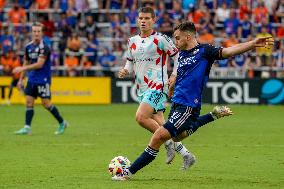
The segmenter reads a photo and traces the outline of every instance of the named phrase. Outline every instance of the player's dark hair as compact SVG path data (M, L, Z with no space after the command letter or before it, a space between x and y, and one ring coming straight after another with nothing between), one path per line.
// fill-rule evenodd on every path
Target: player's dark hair
M32 27L41 27L43 32L44 29L44 25L42 23L38 22L33 22Z
M189 32L194 34L195 36L196 32L196 29L194 23L187 21L188 22L184 22L178 25L174 28L174 31L179 30L183 32Z
M153 8L149 7L142 7L138 10L138 14L141 13L150 13L152 18L155 18L156 16Z

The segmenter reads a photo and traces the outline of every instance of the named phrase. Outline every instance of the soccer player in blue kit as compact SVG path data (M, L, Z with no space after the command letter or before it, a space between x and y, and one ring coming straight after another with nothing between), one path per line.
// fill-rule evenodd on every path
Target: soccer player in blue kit
M18 86L22 86L23 81L26 71L28 71L28 80L27 85L25 89L26 101L25 126L21 129L14 133L20 135L24 135L31 134L31 124L34 113L34 102L37 97L40 97L42 105L55 117L59 124L59 125L55 133L57 135L63 134L67 126L67 124L62 117L59 112L56 106L52 105L51 100L50 83L51 85L51 71L50 50L49 46L44 42L42 38L43 34L43 24L36 22L32 25L32 41L26 45L25 50L25 56L24 63L22 67L18 67L13 70L13 73L22 73L18 82Z
M258 47L262 47L271 48L275 41L270 37L257 38L249 42L241 43L231 47L225 48L219 48L206 44L198 44L196 37L196 32L195 25L190 22L184 22L174 28L174 36L176 45L180 52L178 60L177 76L174 88L174 94L172 100L173 103L171 109L168 120L163 126L156 130L144 152L140 155L128 169L125 169L122 176L114 176L111 180L122 181L127 180L138 171L153 161L158 154L160 146L167 140L171 138L175 141L179 141L191 135L200 127L216 119L226 116L232 115L232 111L227 106L217 106L208 114L201 116L199 116L201 108L201 99L203 88L208 80L211 67L215 60L222 59L237 55Z

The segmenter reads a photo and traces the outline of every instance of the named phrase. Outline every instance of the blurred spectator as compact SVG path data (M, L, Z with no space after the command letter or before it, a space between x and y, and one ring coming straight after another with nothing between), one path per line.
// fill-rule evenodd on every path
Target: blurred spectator
M53 37L53 33L55 32L55 28L54 23L52 20L49 20L48 15L43 15L40 20L40 21L44 26L44 35L48 36L49 37Z
M236 56L232 58L232 66L236 68L243 68L241 69L245 70L247 69L249 64L250 64L250 55L249 57L248 53L242 53L244 54L236 55Z
M261 0L259 0L256 8L254 9L253 10L253 20L255 23L259 23L263 20L265 19L268 20L269 13L267 8L265 6L263 1Z
M264 1L263 1L266 8L267 8L269 15L269 21L271 22L275 22L274 16L276 8L277 2L280 0L271 0L267 1L268 0Z
M216 0L204 0L204 3L206 7L210 10L216 9L217 5L216 2L217 4Z
M14 50L10 49L8 51L4 51L4 55L1 56L1 63L3 66L4 75L11 76L12 76L12 81L9 89L9 93L8 98L5 103L8 105L10 105L10 100L12 96L14 86L15 87L17 87L17 85L20 75L20 73L14 74L12 72L13 69L17 67L21 66L19 57L16 54ZM21 88L21 91L23 91L23 88Z
M29 27L25 26L27 27L23 27L21 32L16 31L15 34L16 34L15 39L16 39L15 42L16 46L15 49L19 51L25 50L24 49L25 45L29 43L31 41L31 37L29 29Z
M98 9L99 8L99 4L98 0L87 0L88 8L91 10Z
M45 9L49 9L50 7L50 2L51 4L50 0L35 0L34 8L37 9L44 10Z
M88 34L87 40L86 45L87 43L87 46L85 50L85 52L89 54L86 58L85 62L90 62L87 64L91 66L96 65L97 59L98 49L99 43L95 37L95 35L93 34Z
M228 68L230 64L229 59L224 59L220 60L217 60L214 65L215 66L221 68Z
M66 12L68 9L68 1L70 0L57 0L55 6L56 9L61 9L62 12Z
M89 14L89 15L86 16L86 32L85 36L88 36L90 34L95 34L98 30L95 22L93 16Z
M215 19L215 23L218 23L223 24L225 20L229 18L230 14L230 10L227 8L227 4L225 2L224 4L223 2L222 7L218 7L216 11Z
M231 36L230 35L234 33L237 34L238 29L239 25L239 21L236 17L235 11L232 8L230 11L230 17L226 19L225 19L224 23L224 27L227 34L227 35Z
M180 20L184 19L184 15L180 2L180 0L173 0L173 9L169 11L171 19L175 22L178 20Z
M4 14L3 10L5 6L6 1L4 0L0 0L0 22L4 20Z
M67 21L68 25L72 27L74 29L76 26L77 22L77 18L78 12L76 11L75 4L68 4L68 9L66 13L67 15Z
M112 36L115 40L113 40L113 47L114 51L122 51L122 41L119 40L123 39L124 35L126 32L129 33L129 28L126 27L124 23L123 23L119 17L119 14L112 14L111 17L111 25L110 32Z
M68 51L72 52L77 53L78 56L81 56L82 53L81 40L76 32L73 32L71 36L69 38L68 36L67 43L67 52L70 52Z
M8 52L9 49L13 49L14 48L15 40L13 35L9 33L9 29L8 26L4 26L3 28L2 35L0 37L0 50L1 48L3 52L4 51Z
M173 9L173 0L166 0L162 1L164 2L166 10L170 10Z
M202 28L199 33L198 42L202 44L208 44L206 43L213 45L214 45L215 42L214 41L215 38L214 37L211 33L210 34L206 28Z
M277 20L283 24L284 22L284 0L279 0L278 3L277 3L275 8L276 12L275 16L277 16Z
M105 47L103 48L103 52L102 56L99 57L99 65L102 67L104 76L114 77L114 73L115 72L111 71L111 68L115 66L116 64L117 66L117 61L115 56L112 54L110 52L109 48Z
M235 45L239 43L238 39L237 38L235 33L232 34L228 37L230 38L224 37L223 40L222 44L224 44L222 46L226 47L230 47Z
M158 26L159 28L159 32L160 32L170 37L172 37L173 31L174 22L173 21L170 17L169 13L165 12L162 17L160 25Z
M248 8L248 4L247 0L239 0L239 18L242 22L245 18L245 15L247 15L251 14L251 11L249 7Z
M67 69L67 75L72 77L77 76L77 68L78 68L80 64L79 65L79 60L75 53L73 52L70 52L66 53L64 64Z
M273 48L267 48L261 47L257 47L256 50L256 61L262 66L269 66L272 61L272 52ZM273 36L269 33L268 33L266 25L261 27L261 32L255 36L258 37L271 37Z
M14 4L14 6L12 8L8 13L9 22L10 22L14 24L26 23L27 19L26 12L21 6L20 8L18 4Z
M204 19L205 13L203 10L204 9L198 9L192 8L188 14L187 17L188 21L194 22L193 23L197 26L195 27L200 27L200 25L199 25L202 19L203 17Z
M137 31L136 21L138 17L137 7L136 4L132 4L131 7L131 8L126 14L125 12L126 23L129 25L130 29L130 34L135 34Z
M28 8L29 10L32 5L33 1L34 0L18 0L18 2L19 6L20 6L25 9L27 10Z
M107 2L106 8L109 9L121 9L124 4L125 4L125 0L106 0Z
M77 12L81 13L86 11L87 9L88 4L87 0L76 0L75 3L75 7Z
M238 36L242 38L248 38L248 41L252 36L252 28L253 26L250 20L249 21L249 16L248 14L244 14L244 17L239 26L238 31Z

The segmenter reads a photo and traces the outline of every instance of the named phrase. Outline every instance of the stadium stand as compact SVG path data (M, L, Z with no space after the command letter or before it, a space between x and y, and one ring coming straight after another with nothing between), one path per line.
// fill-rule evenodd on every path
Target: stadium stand
M136 10L142 6L151 6L155 8L157 17L156 29L168 35L172 34L172 27L184 20L189 20L195 23L198 27L200 43L210 43L217 46L230 46L242 41L248 40L255 36L273 36L276 42L273 49L259 49L242 57L237 57L216 64L211 73L211 78L223 78L284 77L284 0L257 1L249 0L167 0L163 1L153 0L82 0L78 1L72 0L20 0L16 1L8 0L0 0L0 53L3 58L12 48L22 60L24 46L30 39L30 25L35 21L39 21L45 25L45 40L52 48L53 74L57 76L108 76L115 77L115 73L124 63L124 54L127 47L127 38L137 33L135 21L138 15ZM112 56L111 60L115 60L115 63L103 64L101 60L106 59L105 51L111 52ZM4 66L0 63L0 75L4 74Z

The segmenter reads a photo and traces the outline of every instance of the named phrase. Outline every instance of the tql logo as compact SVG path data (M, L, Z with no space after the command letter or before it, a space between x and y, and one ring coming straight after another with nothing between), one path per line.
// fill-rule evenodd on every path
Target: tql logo
M267 81L263 84L261 91L261 96L263 99L267 99L268 104L278 104L282 102L283 102L284 98L284 84L280 80L272 79Z

